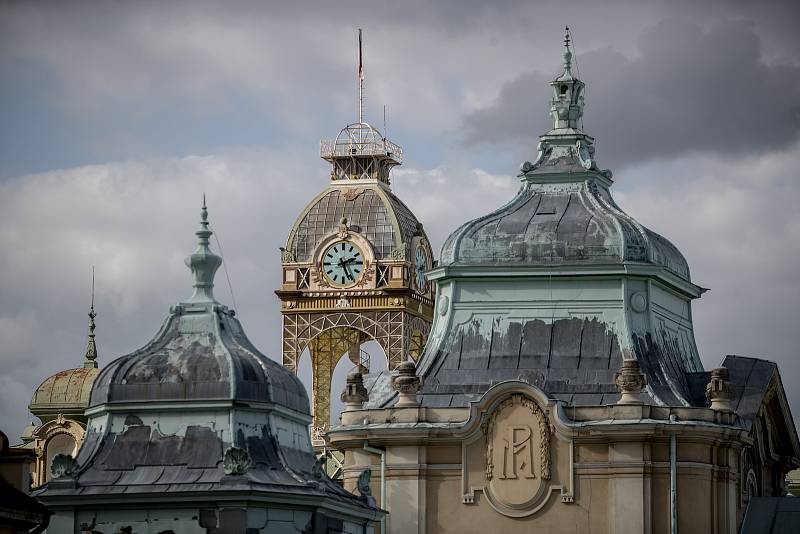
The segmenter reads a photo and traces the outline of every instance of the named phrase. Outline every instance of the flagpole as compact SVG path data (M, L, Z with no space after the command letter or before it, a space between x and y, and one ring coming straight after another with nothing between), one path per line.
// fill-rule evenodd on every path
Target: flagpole
M358 68L359 86L359 123L363 123L363 84L364 78L362 56L362 31L359 27L358 33L359 43L359 64Z

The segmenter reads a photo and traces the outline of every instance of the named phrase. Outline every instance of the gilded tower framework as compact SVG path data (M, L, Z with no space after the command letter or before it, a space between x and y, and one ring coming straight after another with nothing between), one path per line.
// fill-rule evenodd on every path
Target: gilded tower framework
M390 168L402 163L402 150L367 123L359 122L346 126L335 139L322 141L320 154L331 166L330 184L303 210L291 230L282 253L282 286L276 293L281 300L283 364L296 373L300 356L307 348L311 356L313 428L311 437L318 442L330 422L331 382L334 368L345 355L365 372L369 369L369 357L360 349L363 343L372 340L382 346L390 371L409 358L417 360L428 336L433 313L433 288L424 275L433 265L433 253L422 226L407 206L390 190Z

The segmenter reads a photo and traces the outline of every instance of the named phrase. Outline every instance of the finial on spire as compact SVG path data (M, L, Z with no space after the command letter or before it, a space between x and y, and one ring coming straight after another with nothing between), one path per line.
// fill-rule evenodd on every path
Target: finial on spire
M572 53L570 48L571 38L569 27L565 25L564 44L564 52L563 56L564 60L564 68L566 72L570 72L571 66Z
M222 258L214 254L209 247L209 238L213 233L209 228L207 204L204 193L202 202L200 228L194 233L198 238L198 247L195 252L186 258L185 263L192 270L194 292L188 302L217 302L213 295L214 277L222 262Z
M88 314L89 320L89 328L87 348L85 354L84 368L97 368L97 352L94 332L96 327L95 320L96 315L94 308L95 273L94 265L92 268L92 278L91 299L90 310Z

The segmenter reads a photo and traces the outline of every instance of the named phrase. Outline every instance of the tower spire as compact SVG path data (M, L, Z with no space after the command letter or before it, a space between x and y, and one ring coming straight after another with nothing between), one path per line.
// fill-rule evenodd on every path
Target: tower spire
M89 326L88 341L84 361L84 368L97 368L97 352L95 338L95 319L96 315L94 308L95 273L94 270L94 266L92 266L92 280L91 299L90 310L88 314L89 320Z
M564 46L564 51L563 56L564 62L563 66L565 70L565 73L571 73L571 65L572 53L570 48L571 38L569 27L565 25Z
M572 74L572 51L569 46L572 41L572 37L569 32L569 26L564 26L564 74Z
M213 291L215 273L222 263L222 258L214 254L209 247L209 239L213 232L209 229L208 212L204 193L201 214L200 228L194 233L198 238L198 248L186 258L185 264L192 270L194 291L188 302L216 302Z
M567 25L564 32L563 73L550 83L554 90L551 102L551 114L553 118L553 130L560 130L572 129L576 131L581 129L580 121L583 114L584 100L584 83L573 75L571 71L572 64L571 33Z

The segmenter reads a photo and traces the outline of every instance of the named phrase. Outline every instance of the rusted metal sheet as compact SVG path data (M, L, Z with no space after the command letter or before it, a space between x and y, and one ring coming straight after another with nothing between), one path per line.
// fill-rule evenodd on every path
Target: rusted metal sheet
M616 336L609 327L596 319L559 319L550 324L538 319L503 323L495 318L473 318L438 356L439 365L436 371L427 376L422 391L423 404L427 406L449 406L472 400L500 381L521 379L536 385L550 395L567 395L575 402L590 403L618 393L612 380L622 361Z

